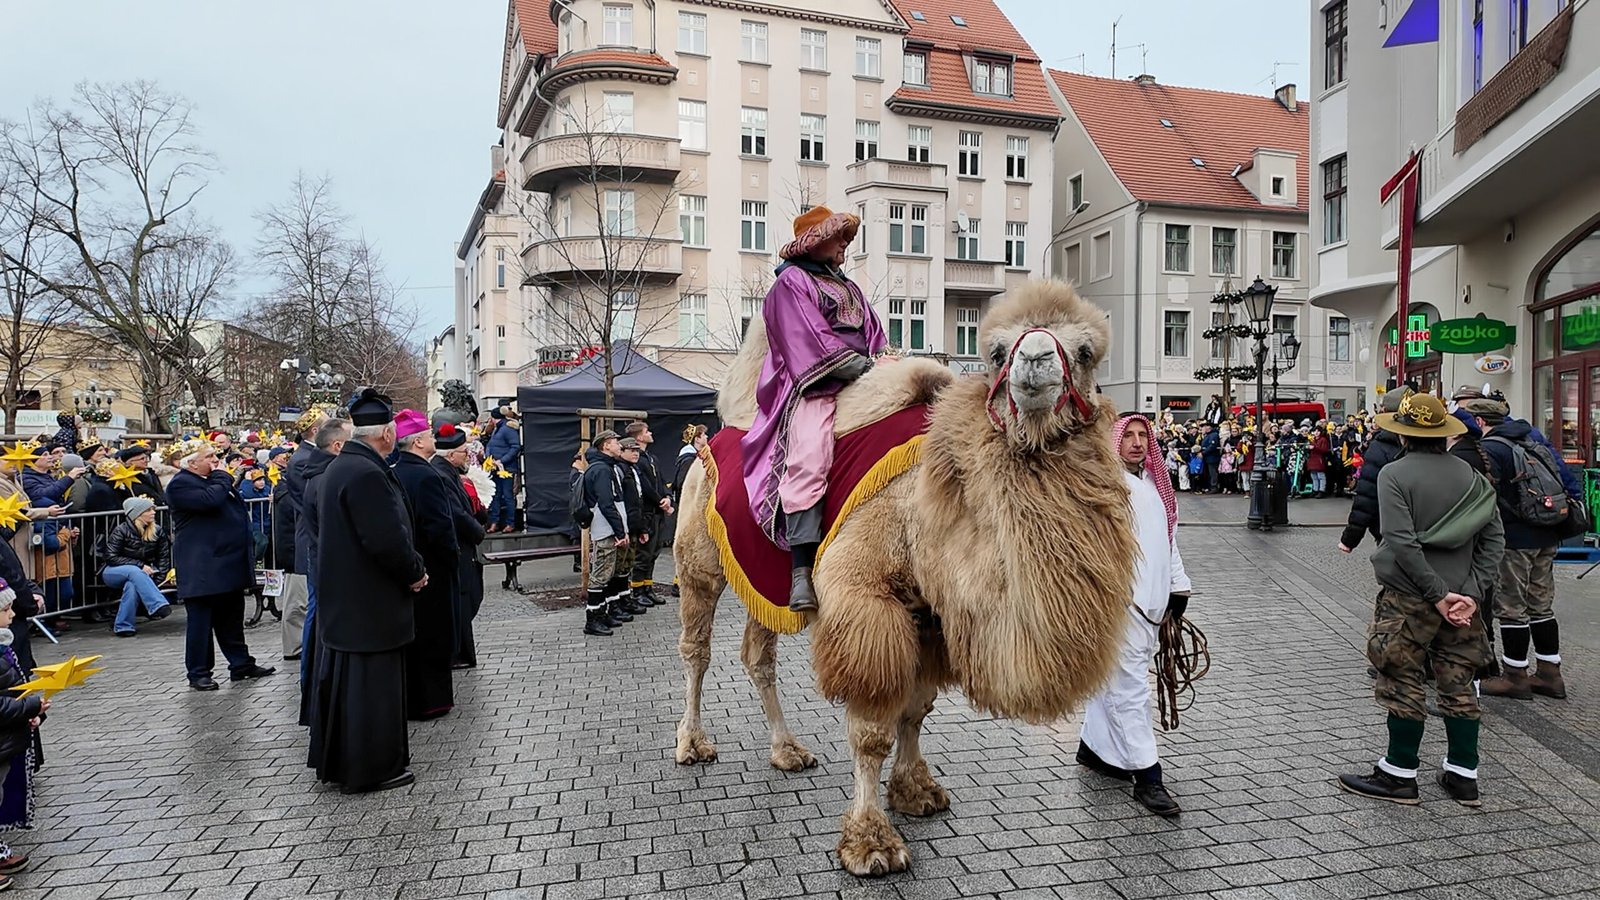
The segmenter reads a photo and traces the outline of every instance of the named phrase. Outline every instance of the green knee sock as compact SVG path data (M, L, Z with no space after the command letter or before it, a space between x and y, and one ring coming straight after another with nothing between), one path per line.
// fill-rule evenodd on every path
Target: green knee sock
M1391 713L1387 720L1389 736L1388 748L1385 757L1388 763L1398 769L1415 770L1419 764L1418 754L1424 730L1424 722L1400 717Z
M1478 743L1480 726L1480 720L1455 717L1444 717L1448 746L1446 761L1452 765L1468 771L1476 771L1479 761Z

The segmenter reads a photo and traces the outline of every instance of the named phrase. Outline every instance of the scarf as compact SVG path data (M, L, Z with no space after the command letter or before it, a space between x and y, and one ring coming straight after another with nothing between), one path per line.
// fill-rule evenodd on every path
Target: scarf
M1124 432L1131 421L1142 421L1151 435L1151 439L1147 444L1147 450L1141 476L1153 482L1162 500L1167 519L1169 540L1173 535L1177 521L1176 498L1170 478L1157 477L1151 473L1164 470L1161 458L1156 449L1154 438L1154 431L1148 419L1139 414L1129 414L1119 418L1113 425L1113 447L1120 457L1120 448Z

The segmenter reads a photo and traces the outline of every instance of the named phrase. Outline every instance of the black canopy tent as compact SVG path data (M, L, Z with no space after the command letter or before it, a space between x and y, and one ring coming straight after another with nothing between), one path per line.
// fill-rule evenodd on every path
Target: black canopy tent
M605 359L598 354L580 363L569 373L544 384L519 387L518 404L522 417L526 523L529 532L570 534L575 530L568 511L569 479L573 454L580 446L582 411L605 408ZM614 377L612 409L646 411L655 442L650 450L664 481L671 479L685 426L700 423L716 431L715 390L680 377L638 354L625 340L612 346L613 371L624 373ZM603 426L620 430L625 421L607 422Z

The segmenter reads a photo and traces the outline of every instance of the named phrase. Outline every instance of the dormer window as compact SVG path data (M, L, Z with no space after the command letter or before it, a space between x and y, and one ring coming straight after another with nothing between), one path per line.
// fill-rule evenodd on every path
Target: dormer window
M976 59L973 64L973 89L975 93L1010 96L1010 77L1011 67L1009 63L982 59Z
M1286 180L1284 176L1272 176L1270 180L1270 191L1272 196L1282 198L1285 193L1285 186Z
M926 53L913 51L907 51L904 55L904 71L903 80L905 84L927 87L928 83L928 57Z
M620 46L633 46L633 5L613 4L606 4L603 8L602 44Z

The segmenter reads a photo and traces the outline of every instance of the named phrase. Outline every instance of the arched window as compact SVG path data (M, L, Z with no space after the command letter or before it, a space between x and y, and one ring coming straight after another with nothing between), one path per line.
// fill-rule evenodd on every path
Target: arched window
M1541 274L1533 304L1533 424L1542 429L1571 464L1590 466L1600 463L1600 226L1576 238Z

